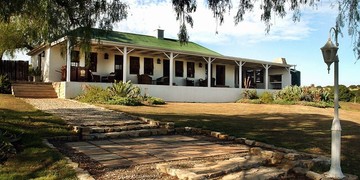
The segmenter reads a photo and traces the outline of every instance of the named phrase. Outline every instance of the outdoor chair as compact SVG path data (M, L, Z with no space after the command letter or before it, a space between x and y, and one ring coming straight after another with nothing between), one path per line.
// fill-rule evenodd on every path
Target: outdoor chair
M100 75L95 73L90 70L89 69L90 79L92 82L100 82Z
M152 79L149 75L145 74L140 74L142 75L137 75L138 80L138 84L152 84Z
M169 85L169 77L164 76L156 79L156 84L159 85Z

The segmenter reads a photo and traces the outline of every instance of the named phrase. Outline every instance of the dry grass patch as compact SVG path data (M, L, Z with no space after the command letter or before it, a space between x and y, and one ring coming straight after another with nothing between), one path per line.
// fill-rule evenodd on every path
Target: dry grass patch
M227 103L169 103L161 106L143 106L139 107L117 106L112 106L106 105L105 107L135 115L151 118L162 121L172 121L176 123L176 126L190 126L219 131L227 133L231 135L253 139L283 147L292 148L301 151L313 153L330 155L331 132L330 131L333 117L333 108L319 108L297 105L282 105ZM351 105L350 108L344 108L340 110L340 114L343 132L342 147L342 166L345 172L360 175L360 155L356 152L360 152L360 111L357 111L358 106ZM342 104L343 107L348 107L348 104Z

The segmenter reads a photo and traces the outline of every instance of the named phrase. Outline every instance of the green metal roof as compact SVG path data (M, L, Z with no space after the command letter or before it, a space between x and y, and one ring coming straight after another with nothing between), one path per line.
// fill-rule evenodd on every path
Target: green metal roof
M185 44L181 45L180 41L166 38L162 39L157 38L152 36L121 32L113 31L108 31L92 28L92 39L98 39L102 40L122 43L126 43L131 45L159 49L163 49L171 51L189 52L196 53L213 56L223 56L218 53L193 42L189 42ZM69 34L79 37L81 37L81 29L76 29Z

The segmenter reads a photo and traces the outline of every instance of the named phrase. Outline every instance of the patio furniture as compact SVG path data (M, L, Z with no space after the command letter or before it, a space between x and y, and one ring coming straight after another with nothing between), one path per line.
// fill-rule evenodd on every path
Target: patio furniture
M194 86L194 80L192 80L187 78L185 79L186 81L186 86Z
M156 79L156 84L159 85L169 85L169 77L164 76Z
M140 74L142 75L137 75L138 80L138 84L152 84L152 79L149 75L145 74Z
M208 82L207 84L208 80L209 79L202 80L204 79L199 79L199 86L206 87L207 87L207 86ZM211 78L211 87L214 87L215 85L215 78Z
M95 73L90 70L89 71L90 77L90 81L93 82L100 82L100 75Z
M102 76L101 78L101 82L109 82L113 83L115 79L115 74L116 73L112 72L107 76Z

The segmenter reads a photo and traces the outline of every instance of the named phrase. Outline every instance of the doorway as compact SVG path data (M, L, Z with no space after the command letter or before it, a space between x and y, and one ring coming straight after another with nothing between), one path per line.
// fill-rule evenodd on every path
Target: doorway
M123 79L123 56L121 55L115 55L115 80L118 81L122 81Z
M169 74L170 68L170 64L169 60L165 60L164 58L163 63L163 77L169 77L169 76L170 72Z
M216 85L225 86L225 65L216 65Z

